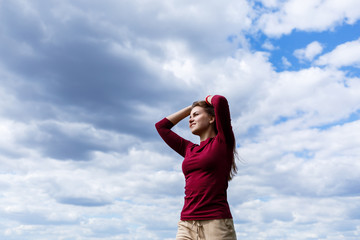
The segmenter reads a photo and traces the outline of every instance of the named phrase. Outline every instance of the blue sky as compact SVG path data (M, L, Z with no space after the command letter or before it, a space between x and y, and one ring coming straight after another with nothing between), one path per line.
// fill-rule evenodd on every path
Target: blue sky
M288 239L356 240L360 234L360 162L360 114L360 3L356 0L333 1L329 0L196 1L60 1L54 0L42 1L0 0L0 238L11 240L35 239L84 240L107 239L174 239L184 196L184 178L181 171L181 157L168 148L155 131L154 124L165 116L210 94L221 94L228 98L240 158L238 175L229 183L228 196L238 238L247 240ZM195 142L200 140L189 132L185 120L174 128L177 133Z

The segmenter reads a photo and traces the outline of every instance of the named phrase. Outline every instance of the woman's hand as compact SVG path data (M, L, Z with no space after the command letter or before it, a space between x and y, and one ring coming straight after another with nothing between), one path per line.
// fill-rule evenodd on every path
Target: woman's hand
M212 105L211 100L213 96L212 95L208 95L205 99L206 102L210 105Z
M170 121L175 125L180 121L190 115L191 110L192 106L191 105L189 106L184 108L175 113L172 114L166 117L169 121Z

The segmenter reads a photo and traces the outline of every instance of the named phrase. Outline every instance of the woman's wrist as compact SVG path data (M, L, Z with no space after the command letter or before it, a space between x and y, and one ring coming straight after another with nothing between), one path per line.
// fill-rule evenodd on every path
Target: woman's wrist
M211 103L212 95L208 95L205 99L205 102L209 105L213 105Z

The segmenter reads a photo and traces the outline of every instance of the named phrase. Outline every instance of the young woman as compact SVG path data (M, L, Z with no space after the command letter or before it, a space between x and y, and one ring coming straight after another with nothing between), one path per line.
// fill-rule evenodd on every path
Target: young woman
M163 139L171 148L184 157L182 168L185 178L185 192L184 205L181 214L181 219L178 224L177 240L183 239L230 240L236 239L233 221L227 200L227 193L228 183L235 174L237 170L234 157L235 149L235 141L234 134L232 130L230 114L228 103L225 97L218 95L207 96L204 101L194 102L192 106L189 106L163 119L155 124L157 131ZM179 136L170 129L190 114L189 127L192 133L200 137L200 144L195 144Z

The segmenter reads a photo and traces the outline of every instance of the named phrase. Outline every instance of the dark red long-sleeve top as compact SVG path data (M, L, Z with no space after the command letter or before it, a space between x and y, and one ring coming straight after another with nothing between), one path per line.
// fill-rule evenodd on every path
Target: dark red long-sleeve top
M218 95L212 97L211 101L215 111L216 127L218 132L216 137L207 139L201 142L199 146L179 136L170 129L175 125L166 118L155 124L157 130L165 142L174 150L184 157L182 168L185 178L185 192L184 205L181 214L181 220L206 220L213 219L232 218L227 199L228 178L230 173L233 156L234 135L232 129L228 103L225 97Z

